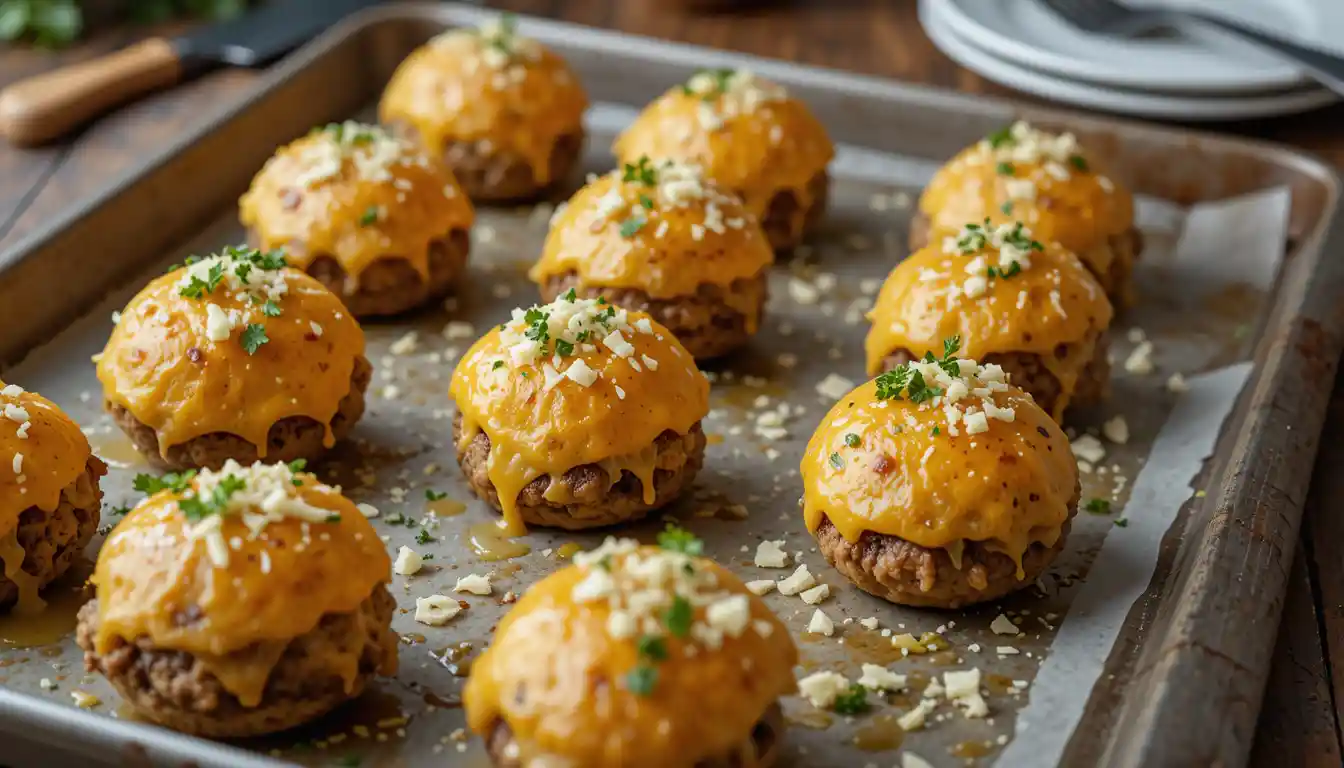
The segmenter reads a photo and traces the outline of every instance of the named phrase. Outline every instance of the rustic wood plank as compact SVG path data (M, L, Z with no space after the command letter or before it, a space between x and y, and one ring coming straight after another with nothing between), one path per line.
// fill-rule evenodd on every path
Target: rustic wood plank
M1329 674L1330 667L1321 635L1307 551L1311 541L1310 521L1305 519L1300 551L1289 577L1288 593L1249 765L1253 768L1270 768L1289 765L1293 766L1329 768L1344 764ZM1309 501L1307 514L1317 505Z

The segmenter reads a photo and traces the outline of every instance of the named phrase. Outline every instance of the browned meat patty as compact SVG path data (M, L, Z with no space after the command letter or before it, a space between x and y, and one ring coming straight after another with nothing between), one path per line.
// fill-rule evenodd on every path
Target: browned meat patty
M1105 274L1099 274L1093 270L1091 265L1099 260L1086 253L1077 254L1102 286L1112 304L1117 310L1133 304L1132 273L1143 247L1142 233L1136 228L1132 227L1126 231L1110 237L1096 248L1111 251L1110 264ZM908 243L912 252L928 245L930 233L930 220L925 214L917 212L912 219Z
M289 641L269 677L260 704L246 708L191 653L157 648L145 637L133 642L122 641L104 656L94 652L94 639L98 625L98 600L90 601L79 611L76 640L85 653L85 670L102 673L136 713L154 722L185 733L212 738L237 738L281 731L319 717L345 701L357 697L374 676L396 674L398 641L389 624L397 604L382 584L354 612L325 615L314 629ZM358 661L358 674L349 692L337 670L354 656ZM259 653L259 644L229 654L240 659Z
M104 405L115 421L152 465L162 471L178 471L194 468L207 468L217 470L230 458L248 466L258 460L257 447L239 436L224 432L209 433L168 448L166 460L160 453L158 435L153 428L141 422L126 408L107 400ZM292 416L277 421L269 431L266 461L278 463L304 459L313 460L327 452L323 442L326 430L320 422L305 416ZM352 372L350 391L341 401L330 425L337 441L343 439L362 416L365 407L364 394L372 376L372 367L363 356L357 358Z
M985 355L980 364L996 364L1009 374L1011 383L1031 394L1041 409L1053 414L1055 405L1062 392L1059 381L1042 363L1039 355L1033 353L1015 352ZM1093 405L1104 401L1109 395L1110 364L1107 356L1109 340L1104 332L1096 342L1094 356L1081 373L1075 385L1073 394L1066 407L1080 406ZM884 359L883 370L888 371L915 358L907 349L897 349ZM1059 345L1054 352L1060 358L1067 356L1068 345Z
M726 754L697 762L693 768L769 768L775 764L785 732L783 716L779 704L775 703L770 706L757 722L752 731L739 747ZM522 768L523 764L519 757L519 750L508 724L501 719L493 727L486 740L487 751L495 768Z
M806 235L813 230L823 216L828 203L829 189L829 175L824 169L810 180L808 187L812 202L806 210L802 210L797 196L790 190L781 190L772 198L761 223L771 245L777 251L787 251L801 243Z
M960 570L956 567L946 550L926 548L896 536L864 531L856 544L847 541L827 518L823 517L816 534L819 549L828 562L858 587L871 594L901 605L953 609L996 599L1033 584L1063 548L1069 529L1067 521L1054 547L1033 543L1021 559L1025 577L1018 579L1016 564L1005 554L987 549L981 542L965 541ZM1070 519L1076 512L1078 495L1076 491L1070 506Z
M306 271L339 297L353 315L359 318L391 316L404 313L448 294L454 281L464 272L470 249L470 238L465 230L457 229L430 243L428 259L428 281L424 280L405 258L392 253L371 263L361 272L357 281L352 281L333 255L318 253L308 265ZM292 241L284 246L287 253L298 257L306 253L306 243ZM254 230L249 230L248 240L255 245L260 241Z
M50 513L34 505L21 512L18 520L17 541L25 553L21 570L37 579L41 589L66 572L76 557L85 549L99 524L102 495L99 480L107 471L106 465L95 456L90 456L82 473L62 491L58 506ZM7 609L17 602L19 594L17 585L0 573L0 611Z
M517 510L526 524L575 530L606 526L638 519L674 500L689 486L703 464L706 440L698 421L686 435L667 430L657 438L657 462L654 475L655 499L652 504L645 504L641 481L627 470L613 485L606 470L596 464L585 464L568 470L559 479L560 489L545 498L552 479L545 475L535 479L520 492L517 501ZM459 464L474 492L497 510L501 508L497 492L488 475L487 464L491 440L483 433L477 433L467 445L461 445L461 414L454 418L453 434Z
M656 321L667 327L697 360L716 358L741 346L749 340L748 316L729 305L725 297L732 294L738 301L755 307L755 328L759 328L768 294L767 275L764 270L752 278L734 280L726 290L719 285L701 284L694 295L655 299L641 289L592 286L583 288L577 275L573 272L548 280L539 287L544 301L550 302L573 287L580 297L603 298L619 307L646 312Z
M517 154L495 147L490 142L472 141L449 141L442 150L443 161L454 173L458 182L473 202L492 203L523 202L537 198L567 180L581 158L585 139L585 132L581 128L575 132L559 136L550 156L550 181L544 184L538 182L527 159ZM393 121L386 126L396 135L422 146L419 132L405 121Z

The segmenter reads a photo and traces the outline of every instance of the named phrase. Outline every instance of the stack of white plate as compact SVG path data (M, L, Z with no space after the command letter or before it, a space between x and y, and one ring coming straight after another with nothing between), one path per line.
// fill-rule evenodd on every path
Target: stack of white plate
M1310 80L1290 64L1262 53L1196 32L1130 39L1093 35L1076 29L1037 0L920 0L920 19L933 44L958 63L999 84L1045 98L1111 112L1185 121L1241 119L1302 112L1336 102L1341 98Z

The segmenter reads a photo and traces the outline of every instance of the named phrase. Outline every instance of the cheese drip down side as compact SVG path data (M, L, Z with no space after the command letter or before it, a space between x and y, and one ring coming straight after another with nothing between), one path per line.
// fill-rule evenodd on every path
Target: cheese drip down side
M1002 385L1002 372L991 366L952 382L927 371L927 383L947 393L916 404L907 391L900 399L880 399L878 379L863 384L836 403L810 439L801 463L804 517L808 529L815 534L824 516L847 541L857 542L865 530L895 536L919 545L959 553L964 541L977 541L1012 558L1021 571L1021 556L1034 543L1053 546L1069 516L1078 476L1068 440L1057 424L1020 389Z
M733 753L750 739L754 724L779 697L794 691L792 670L798 655L785 625L731 573L708 560L612 538L596 550L575 555L575 563L534 584L502 620L489 647L473 665L463 696L469 727L484 735L501 720L510 726L522 763L579 765L602 768L636 764L653 768L694 765Z
M346 274L350 291L357 289L362 274L370 265L394 260L406 263L424 280L428 279L431 244L446 239L451 232L469 230L474 220L473 208L451 172L409 143L393 137L379 127L347 121L320 128L282 148L265 164L239 202L240 222L253 231L261 249L285 248L290 265L305 270L320 254L334 259Z
M45 604L38 595L38 579L21 570L25 554L17 539L20 517L25 510L34 507L48 513L54 512L60 504L63 491L78 479L84 471L91 453L89 443L78 425L53 403L38 394L24 391L21 387L0 381L0 562L5 576L16 584L19 594L16 610L23 613L39 612Z
M1096 158L1079 145L1071 134L1050 134L1019 122L962 151L937 172L920 196L919 210L929 218L931 231L944 233L960 229L965 222L988 220L994 225L1023 221L1041 242L1057 242L1085 258L1094 274L1108 274L1113 252L1104 246L1107 238L1127 232L1134 224L1133 195L1119 182L1114 180Z
M649 449L664 431L687 434L708 412L708 383L689 354L671 333L642 313L624 311L600 300L559 298L551 304L515 312L512 320L478 340L454 369L450 390L462 417L462 440L484 431L491 444L486 470L498 493L506 527L515 536L525 530L516 510L517 495L530 481L545 475L557 478L574 467L595 463L608 467L614 484L624 469L640 476L646 502L653 501L652 476L656 454Z
M576 75L560 57L537 42L490 23L479 29L450 30L411 53L397 68L383 94L379 108L380 123L404 122L414 128L425 150L437 159L455 142L474 142L485 156L501 151L525 160L538 186L551 183L551 157L561 136L580 135L588 99Z
M351 613L390 577L391 562L376 531L353 503L309 475L291 473L283 464L241 467L232 461L217 473L202 472L181 491L166 489L142 501L113 530L99 554L93 581L97 589L99 623L94 646L99 653L109 652L117 643L148 639L156 648L190 653L247 707L260 702L268 677L289 641L314 629L326 613ZM247 487L235 493L227 508L190 520L179 505L205 487L218 487L221 478L239 478ZM357 661L333 668L350 690L358 676Z
M537 284L574 272L584 286L639 289L658 299L693 296L703 284L729 288L734 281L752 278L774 263L774 253L756 219L738 199L707 180L698 166L670 162L654 163L644 158L593 181L575 194L553 222L540 259L528 274ZM724 301L748 319L748 333L754 331L759 308L745 305L732 291L724 291Z
M234 434L257 446L259 456L266 456L269 430L280 419L297 416L309 417L326 427L326 445L334 443L330 422L350 389L355 362L364 352L364 333L337 296L307 275L293 269L276 270L267 278L284 291L274 297L270 310L254 293L230 288L227 279L197 299L181 294L192 267L180 268L149 283L123 310L104 351L97 359L97 372L107 402L126 408L139 421L156 430L161 451L214 432ZM252 325L263 329L266 340L249 352L247 334ZM253 285L261 278L254 272L249 277Z
M789 96L785 90L744 70L699 72L683 86L675 86L649 105L617 139L612 149L622 163L635 163L643 155L658 161L670 159L701 165L706 175L724 188L738 192L758 219L764 217L775 194L786 190L794 195L800 210L808 210L813 202L808 183L825 169L834 155L834 147L820 122L802 102Z
M869 315L872 326L865 340L866 365L870 374L880 373L885 357L902 348L917 358L941 352L945 338L961 337L961 353L972 360L1013 353L1033 353L1061 385L1053 416L1061 418L1082 373L1093 358L1097 342L1112 320L1113 309L1102 288L1074 254L1053 243L1019 249L995 244L992 233L978 249L976 240L959 249L968 230L942 236L897 265L887 277ZM990 232L1016 229L1016 225L1001 225Z

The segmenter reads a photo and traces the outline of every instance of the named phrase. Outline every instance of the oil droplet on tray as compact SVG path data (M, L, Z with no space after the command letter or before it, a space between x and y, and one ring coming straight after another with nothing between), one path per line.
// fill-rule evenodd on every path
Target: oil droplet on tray
M0 614L0 648L29 648L54 644L72 633L75 629L77 613L91 595L85 588L85 583L92 571L92 564L85 560L79 560L66 574L45 589L42 595L47 604L40 612L31 614L19 614L15 612Z
M466 504L457 500L446 498L443 498L426 502L426 510L431 513L439 517L450 517L462 514L466 508Z
M855 745L861 750L871 752L885 751L895 749L901 746L905 733L899 724L896 717L891 715L879 715L871 718L856 729L854 739Z
M476 523L468 528L468 534L470 545L474 553L483 561L498 561L524 556L530 552L530 547L526 544L512 539L494 522Z
M99 457L110 466L115 468L148 467L148 462L125 434L118 430L94 433L87 436L93 453Z

